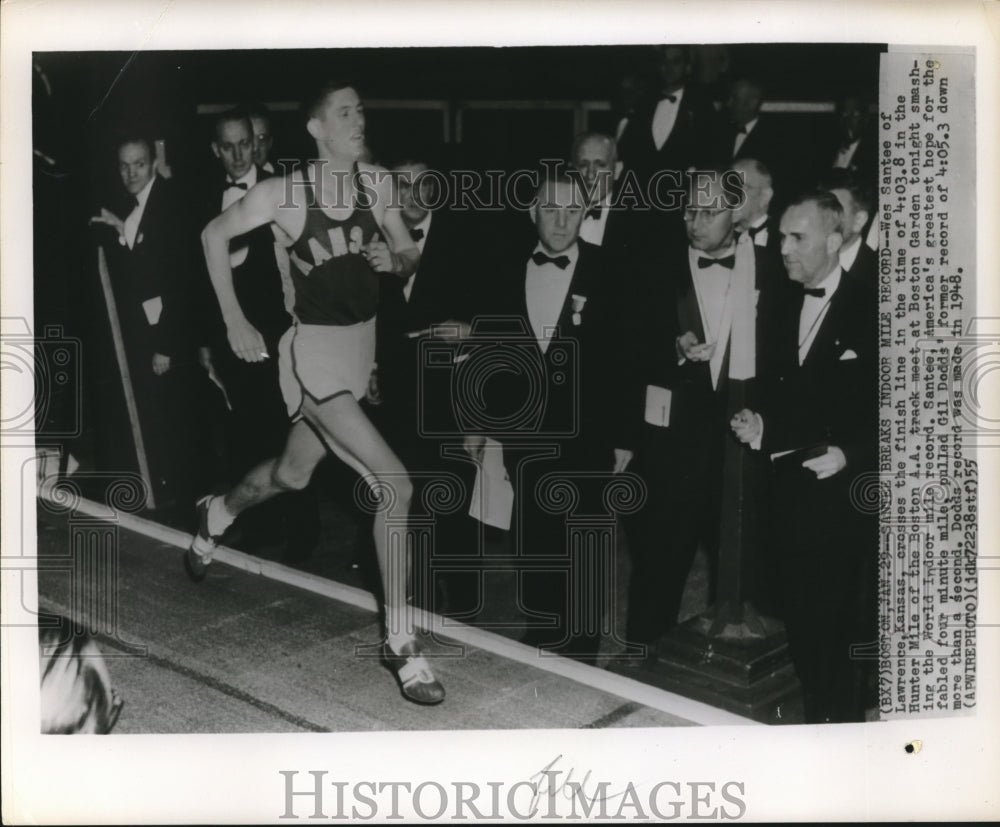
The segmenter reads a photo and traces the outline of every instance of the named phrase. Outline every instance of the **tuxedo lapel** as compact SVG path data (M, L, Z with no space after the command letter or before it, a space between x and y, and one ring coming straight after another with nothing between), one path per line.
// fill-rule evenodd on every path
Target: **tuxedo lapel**
M156 176L149 192L145 206L136 233L136 240L133 249L137 248L142 242L140 239L144 240L150 228L156 226L158 218L158 212L160 205L160 194L161 183L159 177Z
M830 354L837 349L839 342L839 337L843 334L842 325L844 305L850 301L849 288L845 281L845 274L842 274L840 286L831 298L829 306L817 330L811 346L802 363L803 367L808 367L819 361L827 360ZM839 354L833 358L839 358Z
M782 310L775 315L776 328L773 332L775 362L782 366L782 372L799 366L798 359L799 325L804 298L801 286L792 284L784 293L783 300L780 304Z

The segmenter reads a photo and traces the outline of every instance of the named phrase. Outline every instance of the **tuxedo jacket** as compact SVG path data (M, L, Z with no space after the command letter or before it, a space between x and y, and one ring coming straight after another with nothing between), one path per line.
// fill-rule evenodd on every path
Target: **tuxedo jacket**
M408 333L424 330L448 320L470 321L472 312L471 297L474 281L481 276L480 266L465 250L466 233L460 218L446 209L433 212L408 300L404 292L407 280L390 273L380 274L379 299L377 322L377 358L380 394L387 404L412 406L416 403L417 383L421 376L420 344L425 338L409 338Z
M685 85L673 128L663 145L657 150L652 135L653 117L660 99L651 97L636 107L635 113L630 118L617 145L626 169L633 170L643 185L658 170L665 169L683 172L690 166L707 166L714 160L711 140L717 120L717 115L711 103L696 86Z
M755 159L766 165L773 176L786 165L789 148L789 136L765 113L758 115L757 123L744 140L735 156L732 151L738 131L733 123L725 122L719 127L716 136L715 152L718 164L727 165L736 160Z
M702 342L706 340L686 246L677 246L647 258L632 286L626 314L633 320L630 350L632 368L629 383L630 424L633 431L641 431L647 385L668 389L671 393L669 428L676 433L703 433L708 439L728 419L730 407L740 400L728 400L730 381L728 377L730 354L728 349L721 366L717 387L713 389L709 362L680 361L676 347L676 338L689 330ZM784 278L766 249L754 247L755 287L758 305L756 336L758 375L762 349L766 348L768 330L759 313L761 297L782 289ZM742 390L753 400L754 382L747 382Z
M869 128L860 135L859 143L847 168L849 172L875 189L878 175L878 136L875 130ZM816 177L821 178L832 169L841 148L839 142L840 138L838 134L833 134L824 144Z
M757 252L759 256L762 250L766 251L764 255L769 272L780 274L782 265L780 252L781 244L781 238L778 219L773 215L769 215L764 225L767 230L767 239L765 244L758 246Z
M854 279L867 280L870 284L874 284L876 278L878 263L877 254L862 240L854 262L851 267L847 272Z
M844 480L875 466L878 399L876 381L877 359L876 317L877 305L874 284L844 273L802 365L798 361L799 319L804 297L801 286L791 282L784 291L772 292L759 310L769 331L760 360L760 410L764 423L762 450L768 454L825 444L841 448L848 462Z
M525 411L539 411L529 425L494 435L503 442L523 443L526 439L560 444L562 460L598 470L611 470L612 448L629 448L621 417L622 331L619 300L610 275L606 253L600 248L579 240L579 256L556 325L556 332L544 354L531 331L526 294L526 268L535 243L501 263L492 277L494 290L474 323L478 332L506 329L507 333L493 336L495 359L510 367L498 370L494 380L487 380L483 394L493 418L519 418ZM509 347L512 357L505 357L501 349Z
M121 326L130 357L134 357L143 373L153 353L160 353L178 361L193 359L195 343L195 275L197 271L196 234L189 206L183 203L172 182L157 176L154 180L138 227L134 244L131 249L112 232L105 239L109 270L113 283ZM162 307L157 324L150 324L142 303L158 300ZM121 216L127 216L132 208L124 200L112 210Z
M611 266L624 266L640 245L644 227L636 221L636 214L626 200L618 201L622 190L618 181L612 192L611 204L605 224L604 233L599 246L605 251L605 257Z
M246 318L263 336L270 350L275 348L277 341L291 324L292 319L286 308L281 276L276 259L274 234L266 224L230 241L231 251L247 246L247 256L241 264L233 269L233 284L237 299ZM200 263L199 302L204 305L202 338L207 342L229 349L224 326L203 254ZM199 232L221 211L223 195L226 190L226 176L220 169L204 187L200 199ZM259 166L256 173L258 182L272 176Z

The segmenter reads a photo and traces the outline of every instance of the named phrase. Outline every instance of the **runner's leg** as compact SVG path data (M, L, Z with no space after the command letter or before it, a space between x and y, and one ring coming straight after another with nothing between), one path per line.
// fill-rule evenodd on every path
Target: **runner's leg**
M377 499L392 495L394 500L390 508L380 507L375 514L374 535L376 553L386 601L386 623L388 632L413 637L412 623L404 622L408 573L408 566L405 531L399 542L390 542L386 531L390 509L394 518L408 515L412 493L412 484L404 466L369 420L351 394L344 393L319 404L307 397L302 406L303 413L323 437L331 451L371 483ZM405 519L397 522L405 527Z
M307 486L317 465L326 453L326 447L317 435L305 421L299 420L290 429L284 450L280 456L262 463L249 471L240 482L225 495L224 501L225 509L234 518L247 509L283 492L301 490Z
M445 697L445 689L435 677L415 638L415 625L412 612L406 601L408 573L408 534L406 527L412 493L412 484L405 468L360 408L353 396L345 392L319 405L307 397L301 410L322 436L332 451L367 480L380 504L375 517L374 535L376 550L386 601L386 641L383 648L383 662L394 674L405 698L416 703L431 705L441 703ZM401 515L402 536L389 537L386 529L393 528L397 515Z

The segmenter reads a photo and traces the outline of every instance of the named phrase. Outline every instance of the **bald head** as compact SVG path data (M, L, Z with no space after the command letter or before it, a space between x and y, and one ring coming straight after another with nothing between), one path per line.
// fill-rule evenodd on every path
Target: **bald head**
M580 174L592 203L601 202L611 190L613 181L617 179L623 167L618 158L616 141L609 135L597 132L588 132L580 135L574 141L571 153L571 161Z

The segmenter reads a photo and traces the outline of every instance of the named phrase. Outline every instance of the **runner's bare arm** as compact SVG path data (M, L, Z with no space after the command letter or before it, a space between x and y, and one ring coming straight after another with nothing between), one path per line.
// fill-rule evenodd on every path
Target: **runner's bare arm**
M235 294L229 256L229 241L264 224L277 223L283 230L291 217L278 208L284 193L283 179L267 179L250 189L246 196L211 221L204 229L201 237L208 270L219 303L230 344L235 354L244 361L257 362L267 357L266 348L259 332L247 321Z
M203 248L210 277L225 319L242 317L243 314L235 295L229 258L229 241L257 227L274 222L282 224L278 208L283 191L283 179L266 179L251 188L246 196L210 221L201 234Z
M369 263L377 272L390 272L405 279L416 271L420 258L420 254L403 221L393 177L380 167L369 167L365 172L369 173L375 196L373 211L374 217L381 228L387 244L384 250L374 244L369 246Z

